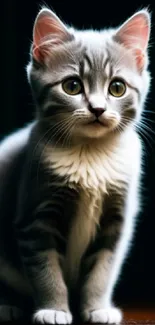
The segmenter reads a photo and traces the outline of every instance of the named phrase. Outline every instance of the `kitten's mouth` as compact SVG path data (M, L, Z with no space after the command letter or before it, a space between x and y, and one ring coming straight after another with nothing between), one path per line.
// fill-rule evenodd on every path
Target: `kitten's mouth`
M107 125L105 123L100 121L99 119L96 119L92 121L87 124L96 125L102 125L100 126L104 127Z
M102 125L104 125L97 119L93 121L93 124L97 124L95 123Z

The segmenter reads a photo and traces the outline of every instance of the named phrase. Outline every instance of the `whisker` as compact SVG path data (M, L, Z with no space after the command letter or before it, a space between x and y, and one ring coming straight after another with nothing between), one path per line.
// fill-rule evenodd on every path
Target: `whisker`
M144 129L141 129L138 125L137 130L137 131L141 137L145 139L152 151L153 151L153 147L152 147L151 143L153 140L149 135Z
M71 137L72 131L75 126L75 121L72 121L74 122L70 124L67 129L64 135L64 139L62 144L62 148L65 144L66 146L69 145L69 139L71 142Z
M141 114L145 113L144 114L150 113L148 114L155 114L155 112L150 110L145 110L141 112L143 113Z
M147 142L144 143L148 145L148 146L151 150L152 153L153 149L151 142L152 144L153 140L151 136L148 131L151 131L149 130L151 129L147 130L149 129L146 130L144 125L139 125L137 124L139 123L135 124L135 131L136 129L138 133L141 137L143 139ZM123 117L123 121L122 120L120 124L122 128L123 127L126 127L126 123L123 122L129 122L128 123L132 121L133 120L127 117ZM147 146L146 149L147 151Z
M70 121L69 119L68 124L67 122L64 126L63 132L60 136L55 144L54 148L55 146L56 148L57 143L61 141L59 140L61 140L63 135L64 135L64 132L68 132L67 131L69 128L71 124L72 126L72 122L73 124L75 120L70 118Z
M141 120L138 124L142 126L145 130L147 130L153 134L154 136L155 134L155 132L150 128L148 124L144 123L143 123Z
M143 121L147 121L153 123L155 123L155 121L142 116L141 120Z
M49 138L48 138L46 143L40 155L38 163L37 174L37 180L39 180L39 176L38 178L39 175L40 165L42 157L46 149L46 148L51 141L52 140L51 133ZM70 120L70 117L65 118L64 120L60 121L61 122L57 125L56 126L56 131L53 136L53 137L55 136L64 129L64 125L66 121L66 123L68 122L69 124ZM53 131L53 128L51 128L50 127L50 132L51 130L52 129ZM55 127L55 126L56 125L52 126Z

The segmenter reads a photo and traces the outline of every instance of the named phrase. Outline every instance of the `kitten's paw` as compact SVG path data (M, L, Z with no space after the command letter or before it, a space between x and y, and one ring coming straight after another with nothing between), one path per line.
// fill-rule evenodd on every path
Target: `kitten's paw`
M43 324L71 324L72 322L72 317L71 313L67 312L50 309L43 309L36 312L33 317L33 321L36 323Z
M90 311L85 310L82 314L84 321L88 321L92 323L96 323L111 324L120 324L120 323L122 319L122 315L121 311L117 308L112 307L101 309Z
M0 305L0 322L6 322L10 321L23 319L24 317L23 311L19 308L15 306L7 305Z

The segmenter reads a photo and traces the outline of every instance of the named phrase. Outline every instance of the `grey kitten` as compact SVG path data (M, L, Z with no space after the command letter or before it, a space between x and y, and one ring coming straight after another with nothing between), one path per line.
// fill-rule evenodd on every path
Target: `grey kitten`
M19 319L24 311L32 313L34 322L54 324L71 324L75 311L81 316L83 321L94 323L120 323L123 313L112 304L112 294L128 249L132 235L136 215L139 209L139 184L141 165L141 143L134 127L139 120L149 88L150 78L148 70L148 57L147 52L150 30L150 16L147 10L139 11L118 28L98 31L79 31L64 25L52 11L45 8L39 12L34 25L30 62L27 69L28 77L36 105L36 121L29 126L4 140L0 147L0 173L2 181L0 185L0 258L1 262L0 279L0 320Z

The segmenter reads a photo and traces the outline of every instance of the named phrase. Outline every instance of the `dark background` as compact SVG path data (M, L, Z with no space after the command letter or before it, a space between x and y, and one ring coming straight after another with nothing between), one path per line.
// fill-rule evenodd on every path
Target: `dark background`
M137 10L149 5L150 10L152 13L152 30L150 52L150 66L152 77L152 85L148 99L146 108L154 113L148 113L144 115L152 121L147 122L152 131L147 130L143 137L145 145L144 150L146 154L145 163L145 175L143 179L143 211L138 217L136 232L134 238L130 255L126 262L119 282L116 291L116 301L126 304L155 305L155 211L155 137L154 133L155 128L155 111L154 107L155 95L155 82L154 78L155 72L155 5L147 2L116 1L112 2L107 0L105 1L69 1L47 0L46 4L55 10L58 15L66 22L80 28L87 28L91 26L95 28L103 28L107 26L116 26L120 24ZM41 5L46 3L35 1L12 1L7 0L1 2L1 20L2 24L1 33L1 53L2 57L1 62L1 106L0 129L0 136L2 139L5 135L33 119L34 108L30 90L27 80L25 68L29 58L29 50L34 19Z

